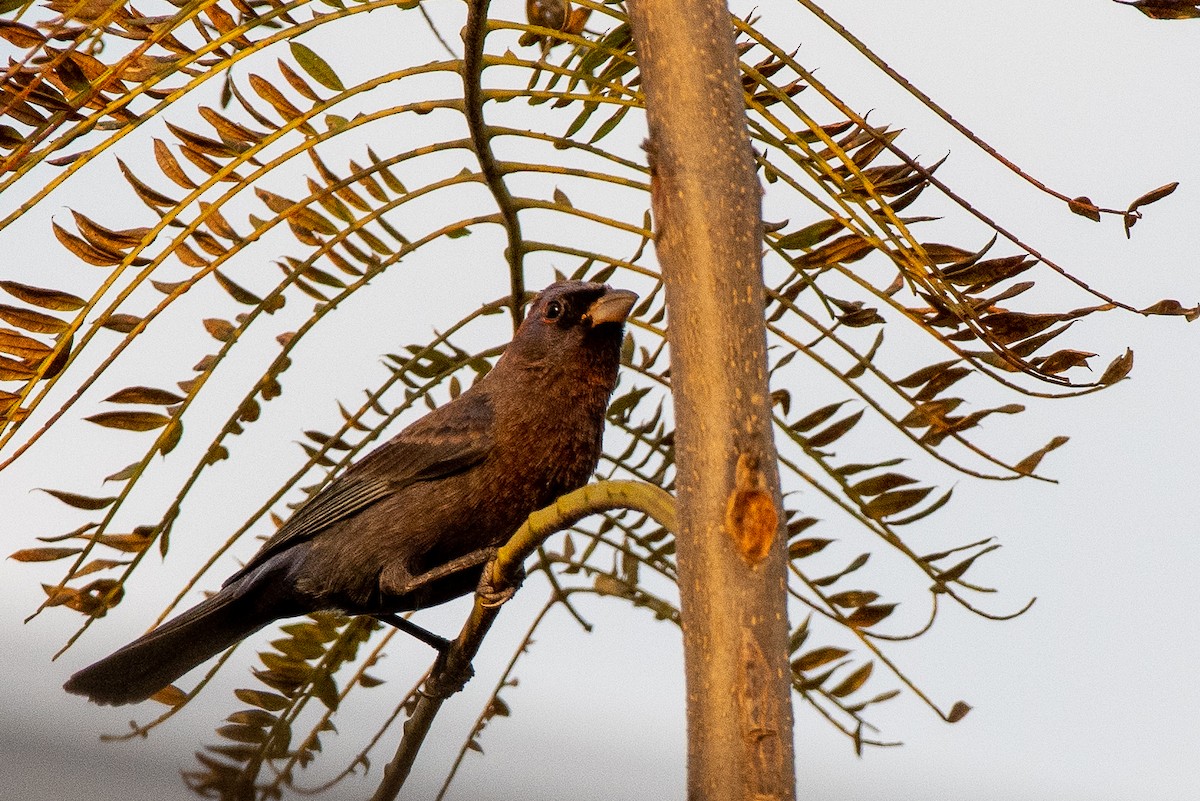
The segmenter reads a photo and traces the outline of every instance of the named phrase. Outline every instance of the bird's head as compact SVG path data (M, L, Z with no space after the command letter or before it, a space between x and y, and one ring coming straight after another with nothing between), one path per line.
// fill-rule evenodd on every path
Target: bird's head
M595 376L612 384L615 380L625 323L638 297L631 291L611 288L604 284L576 281L563 281L552 284L540 293L529 306L526 316L506 351L504 360L516 360L524 367L560 370L569 370L577 367L597 371L602 374Z

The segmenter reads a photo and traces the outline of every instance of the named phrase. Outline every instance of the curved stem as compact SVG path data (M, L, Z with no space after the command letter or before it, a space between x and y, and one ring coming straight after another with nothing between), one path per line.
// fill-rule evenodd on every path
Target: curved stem
M620 508L630 508L650 516L666 528L674 530L676 523L674 499L661 488L640 482L624 481L606 481L586 486L560 498L553 504L530 515L526 522L497 553L496 557L485 569L485 577L493 590L500 592L515 587L523 561L550 535L572 525L592 513ZM386 768L383 780L370 801L394 801L408 776L416 757L443 702L461 687L461 682L454 679L468 674L470 663L499 612L500 605L489 602L477 594L473 609L462 630L443 657L439 657L425 683L392 761Z

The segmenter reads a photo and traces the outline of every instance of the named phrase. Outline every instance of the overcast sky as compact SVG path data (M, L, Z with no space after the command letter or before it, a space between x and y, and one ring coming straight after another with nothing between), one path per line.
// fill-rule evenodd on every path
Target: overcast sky
M1005 548L989 557L980 577L1003 589L996 608L1010 609L1037 595L1033 611L1012 623L991 623L951 611L928 637L892 652L945 709L960 697L975 708L961 723L947 726L910 698L881 705L871 720L905 746L854 756L850 743L797 702L798 785L800 798L888 801L1060 799L1169 801L1200 796L1200 692L1194 677L1200 658L1195 571L1200 559L1196 392L1200 329L1179 319L1107 315L1084 339L1101 366L1129 346L1137 352L1133 380L1084 398L1035 405L1005 432L1033 448L1058 433L1072 438L1043 465L1060 484L959 482L953 503L935 517L937 529L999 536ZM990 162L808 16L782 1L754 3L766 22L785 19L800 59L856 108L907 132L901 144L927 161L952 154L938 176L1098 289L1141 307L1168 296L1191 306L1200 300L1200 157L1195 146L1200 117L1200 21L1158 22L1105 0L1014 1L1005 3L828 1L826 8L910 80L1024 169L1058 190L1119 208L1146 190L1178 179L1180 190L1148 211L1127 242L1118 221L1096 224L1075 216ZM561 614L551 618L508 696L514 717L493 723L484 737L485 755L470 754L453 798L637 799L682 797L684 754L680 643L676 630L611 601L589 607L597 631L586 635ZM185 797L176 777L229 703L222 689L146 741L102 745L95 737L151 715L143 709L98 709L58 689L70 673L143 629L150 619L123 607L57 663L48 661L75 620L58 611L22 626L51 575L0 559L0 583L9 595L0 618L8 647L9 680L0 685L0 785L30 801L133 801ZM29 536L71 527L42 520L46 502L26 490L78 472L65 453L49 453L0 478L5 553L32 544ZM479 657L476 680L449 704L415 770L413 798L426 797L438 784L508 653L498 646ZM398 18L372 14L372 27L358 29L352 41L366 50L388 47ZM398 317L413 316L397 343L416 341L436 324L416 296ZM454 631L466 607L458 603L422 618L438 631ZM514 637L528 616L506 610L497 638ZM406 644L379 671L414 660L427 661L428 654ZM357 740L355 709L338 717L342 740ZM328 798L363 797L369 784L347 784ZM385 687L401 692L411 672L401 671ZM214 499L238 492L213 480Z

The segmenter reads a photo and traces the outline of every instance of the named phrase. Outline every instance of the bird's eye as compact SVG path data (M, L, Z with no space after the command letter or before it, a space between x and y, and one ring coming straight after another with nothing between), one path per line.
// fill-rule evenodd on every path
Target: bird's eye
M551 321L560 317L563 310L563 306L559 301L555 300L548 303L545 311L544 320Z

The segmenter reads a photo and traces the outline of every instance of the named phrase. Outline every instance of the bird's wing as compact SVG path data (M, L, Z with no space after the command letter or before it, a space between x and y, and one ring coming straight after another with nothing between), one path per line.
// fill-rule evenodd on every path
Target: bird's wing
M353 515L416 482L430 480L462 471L482 461L492 448L492 409L487 397L479 394L464 394L455 401L440 408L414 423L394 438L370 453L299 508L243 567L226 580L227 584L255 569L271 556L302 541L310 539L333 524Z

